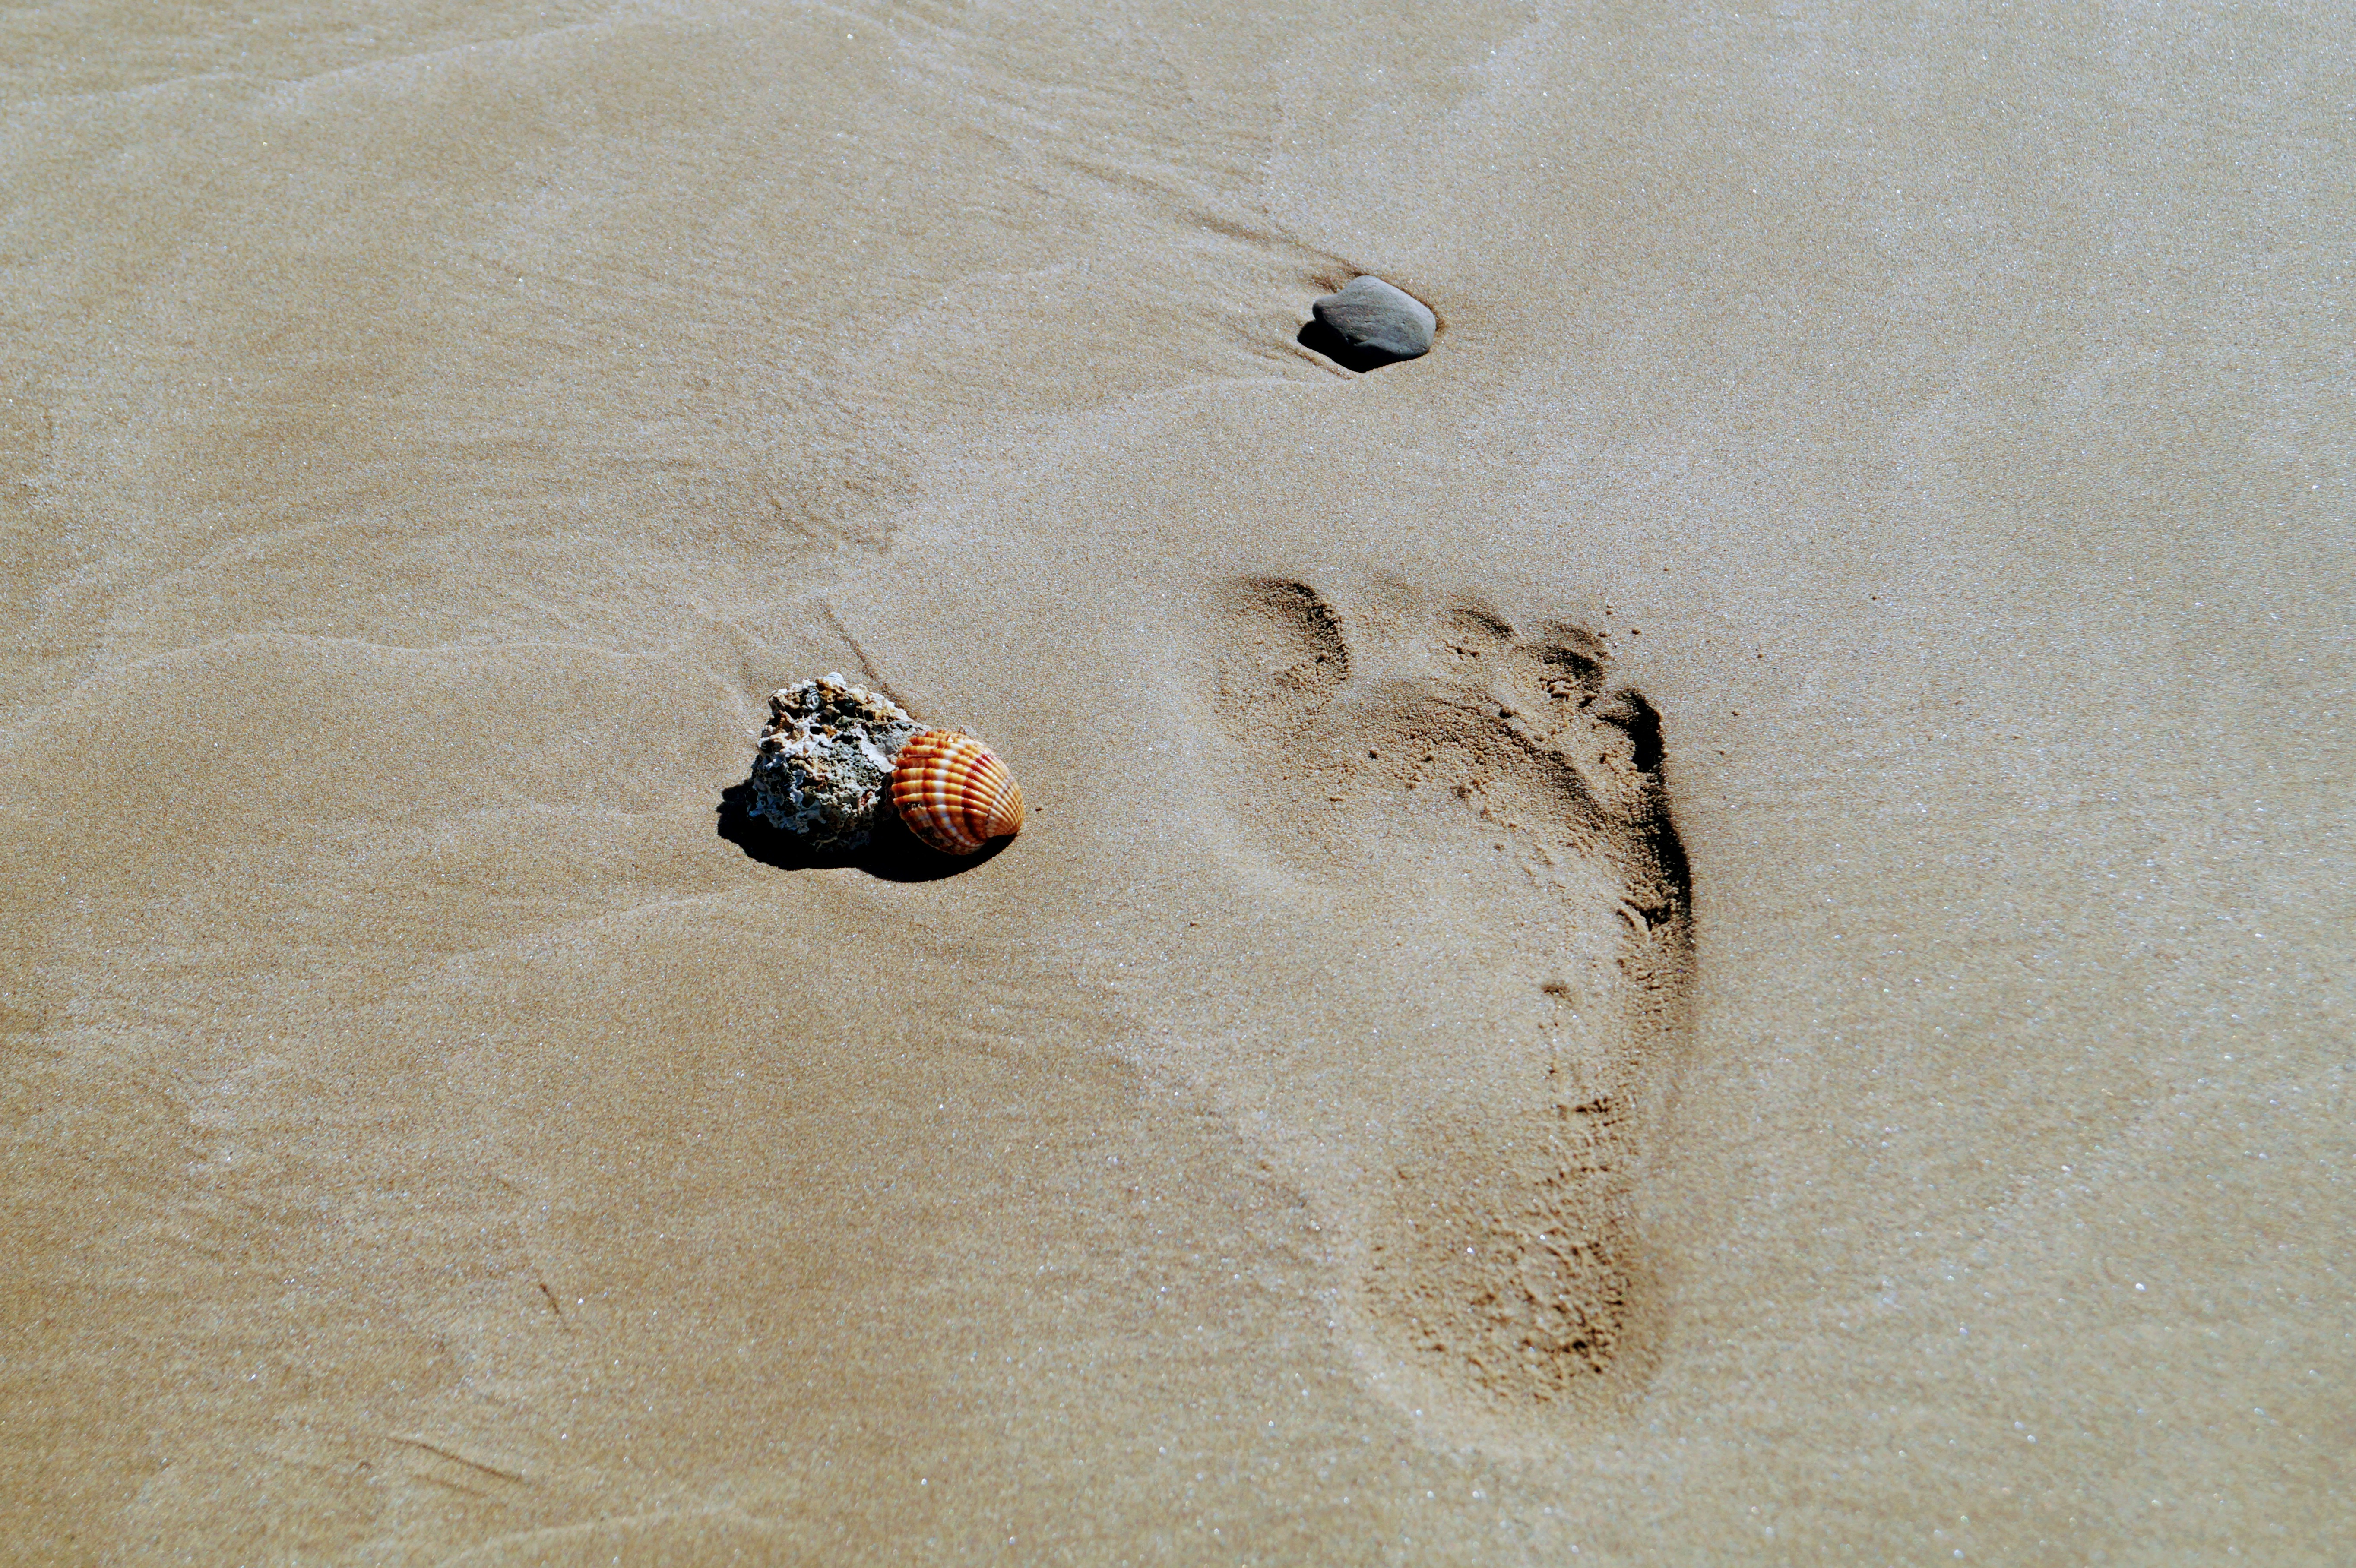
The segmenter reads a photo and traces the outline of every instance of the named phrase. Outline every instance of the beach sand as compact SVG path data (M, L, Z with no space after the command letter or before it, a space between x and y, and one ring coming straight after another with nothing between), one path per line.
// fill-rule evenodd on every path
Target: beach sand
M130 6L116 0L0 16L6 249L0 285L0 986L7 1257L0 1314L0 1557L29 1563L2329 1563L2351 1544L2351 605L2348 29L2329 7L2035 15L1937 9L992 4ZM814 864L743 814L741 791L769 690L832 669L991 741L1023 784L1029 827L976 863ZM1365 272L1408 290L1441 321L1428 357L1355 376L1296 342L1316 297Z

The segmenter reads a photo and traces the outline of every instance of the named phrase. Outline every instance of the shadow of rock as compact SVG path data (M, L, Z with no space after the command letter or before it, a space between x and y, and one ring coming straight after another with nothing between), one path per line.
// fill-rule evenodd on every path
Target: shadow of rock
M852 867L886 880L911 882L938 880L963 873L991 860L1012 839L997 839L971 856L951 856L936 851L916 838L895 815L887 812L866 847L852 852L814 852L804 838L781 831L749 811L753 791L748 781L723 790L717 809L716 835L762 864L787 870Z
M1347 369L1362 374L1403 361L1401 357L1379 349L1352 346L1339 332L1321 321L1312 319L1301 329L1295 339L1297 344L1331 360Z

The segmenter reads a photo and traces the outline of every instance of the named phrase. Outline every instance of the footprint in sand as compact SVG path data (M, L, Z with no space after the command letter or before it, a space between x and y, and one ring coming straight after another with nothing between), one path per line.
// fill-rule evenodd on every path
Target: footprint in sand
M1344 1072L1321 1073L1315 1105L1294 1119L1354 1143L1356 1190L1331 1202L1349 1233L1348 1331L1384 1382L1417 1404L1515 1418L1541 1406L1580 1409L1633 1390L1648 1362L1656 1309L1632 1189L1666 1091L1692 967L1689 878L1663 784L1661 720L1638 692L1611 688L1602 640L1570 625L1520 634L1491 608L1391 586L1338 603L1303 582L1257 579L1229 586L1215 650L1217 703L1266 857L1351 928L1359 950L1387 938L1394 964L1423 963L1421 994L1451 993L1438 1009L1408 1010Z

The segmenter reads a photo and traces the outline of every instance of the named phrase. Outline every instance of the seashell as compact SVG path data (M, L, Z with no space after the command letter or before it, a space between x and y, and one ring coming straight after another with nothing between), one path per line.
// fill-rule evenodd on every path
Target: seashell
M899 753L889 787L892 803L913 833L934 848L957 856L975 853L992 838L1018 833L1026 817L1022 793L1005 766L980 741L955 731L935 730L917 734Z

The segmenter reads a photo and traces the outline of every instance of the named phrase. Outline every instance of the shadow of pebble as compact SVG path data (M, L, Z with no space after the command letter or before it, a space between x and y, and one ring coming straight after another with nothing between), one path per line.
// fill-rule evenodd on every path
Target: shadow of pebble
M998 838L970 856L948 856L916 840L896 816L886 814L866 847L855 851L814 851L803 837L782 831L751 814L752 787L748 781L725 789L716 808L715 836L737 847L747 858L774 868L788 870L853 868L886 880L911 882L938 880L964 873L994 859L1012 839Z
M1301 328L1294 340L1298 345L1327 358L1347 369L1362 374L1403 361L1402 357L1377 348L1354 346L1336 330L1321 321L1312 320Z

